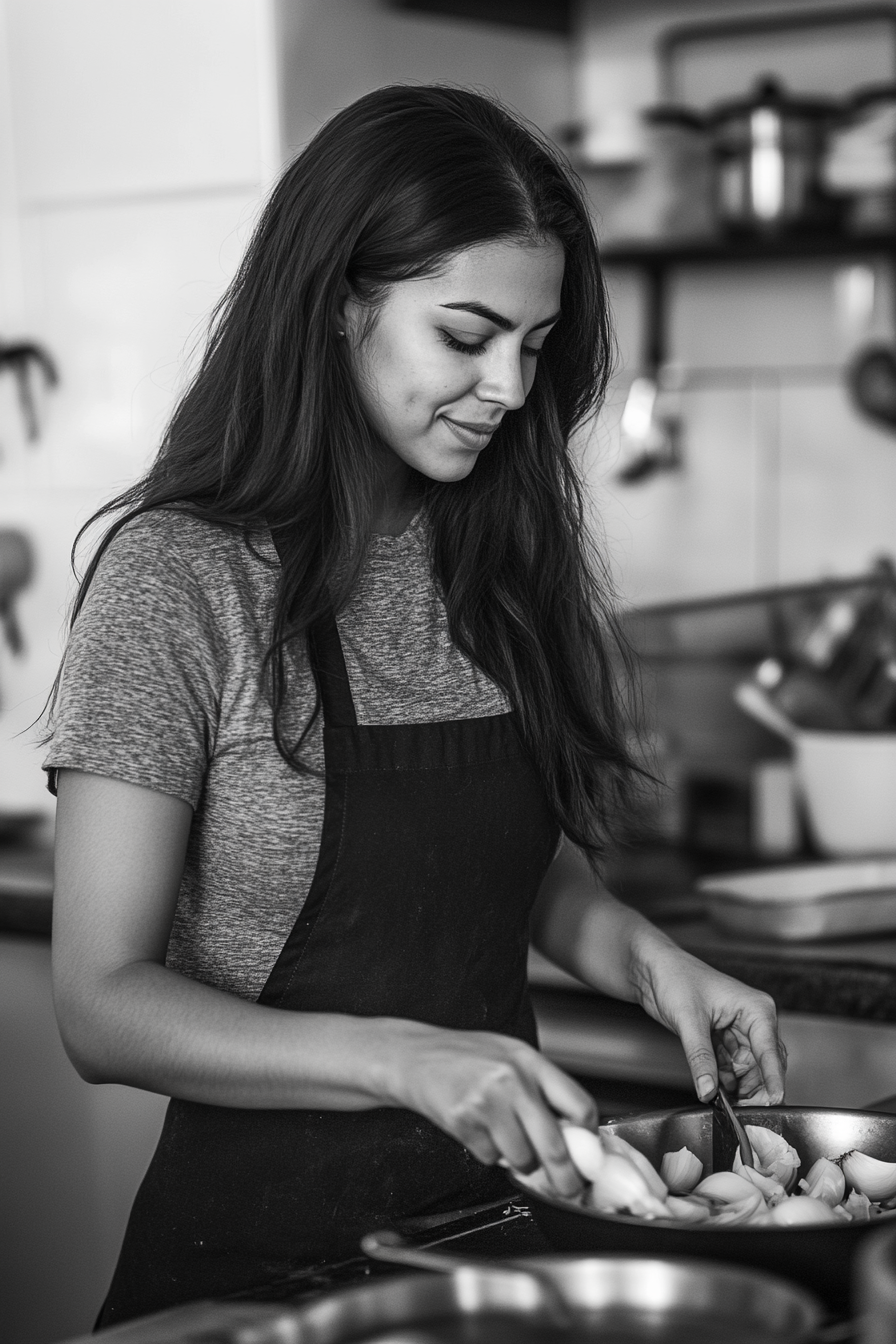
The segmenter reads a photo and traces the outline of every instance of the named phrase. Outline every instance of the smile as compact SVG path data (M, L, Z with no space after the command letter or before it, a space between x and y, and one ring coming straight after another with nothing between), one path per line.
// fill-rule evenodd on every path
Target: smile
M480 424L456 421L446 416L441 417L452 431L457 439L466 447L475 450L484 448L499 426L500 422L489 424Z

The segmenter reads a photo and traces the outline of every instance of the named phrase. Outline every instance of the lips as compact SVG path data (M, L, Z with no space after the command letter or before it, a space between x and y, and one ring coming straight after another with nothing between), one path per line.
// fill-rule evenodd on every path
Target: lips
M462 422L443 415L442 418L462 444L466 447L475 450L484 448L499 426L500 420L492 423Z

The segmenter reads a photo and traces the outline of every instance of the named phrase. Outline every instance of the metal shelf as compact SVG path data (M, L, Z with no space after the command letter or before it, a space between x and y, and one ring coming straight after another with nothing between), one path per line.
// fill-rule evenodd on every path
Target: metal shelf
M781 261L799 262L823 258L885 256L896 267L896 232L862 235L818 231L785 233L762 236L733 236L703 241L658 243L637 241L611 243L600 249L603 265L635 267L643 272L646 284L645 303L646 310L644 363L647 371L654 374L666 360L667 275L670 269L686 265L753 264Z

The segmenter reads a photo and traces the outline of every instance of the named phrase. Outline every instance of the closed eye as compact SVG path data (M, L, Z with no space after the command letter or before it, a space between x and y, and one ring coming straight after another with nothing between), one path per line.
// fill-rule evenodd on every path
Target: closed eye
M485 351L485 342L482 341L470 343L459 340L444 329L440 329L439 334L442 341L451 349L458 352L473 356L481 354Z
M439 329L440 338L449 348L463 354L474 356L482 354L486 349L485 341L473 342L464 342L443 329ZM521 346L521 352L528 357L536 360L542 352L540 348Z

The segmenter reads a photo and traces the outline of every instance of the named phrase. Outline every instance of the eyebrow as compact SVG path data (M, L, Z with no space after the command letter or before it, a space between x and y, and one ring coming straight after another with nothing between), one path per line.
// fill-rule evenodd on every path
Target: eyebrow
M503 331L509 331L513 329L514 325L510 320L489 307L476 301L465 301L439 305L447 309L469 312L491 322ZM534 331L555 324L560 318L561 314L559 312L535 325L529 331Z

